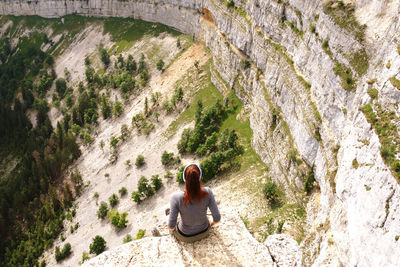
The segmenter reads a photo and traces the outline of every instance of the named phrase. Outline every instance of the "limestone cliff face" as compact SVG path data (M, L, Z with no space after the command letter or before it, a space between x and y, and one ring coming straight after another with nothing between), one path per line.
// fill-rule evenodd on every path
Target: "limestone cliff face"
M372 101L366 90L374 86L380 93L376 102L399 118L400 90L390 81L392 77L399 79L400 55L397 49L400 33L399 1L395 0L384 1L372 0L344 1L355 7L337 15L333 10L340 10L340 5L321 1L291 0L286 1L264 0L234 0L234 7L228 7L223 0L149 0L133 1L103 0L73 1L0 1L0 14L27 15L37 15L45 17L58 17L68 14L76 14L90 16L107 16L130 17L163 23L195 36L209 47L213 56L213 82L222 90L234 89L246 107L254 133L253 145L265 163L269 165L271 178L283 184L292 198L303 201L303 177L311 166L320 188L307 207L310 230L302 244L304 265L332 266L396 266L400 260L400 216L396 216L400 209L400 186L382 158L380 138L359 108ZM308 166L295 164L288 155L296 150ZM352 16L346 21L343 15L350 12Z

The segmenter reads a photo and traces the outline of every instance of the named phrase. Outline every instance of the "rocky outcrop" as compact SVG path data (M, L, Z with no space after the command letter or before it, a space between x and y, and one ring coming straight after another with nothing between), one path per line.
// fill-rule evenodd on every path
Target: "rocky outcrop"
M165 224L158 227L161 231L161 237L148 237L125 244L107 251L85 263L83 266L275 266L266 246L256 241L247 230L239 217L234 215L225 215L222 221L212 228L209 237L200 241L193 243L186 243L176 240L169 232ZM281 266L290 266L288 265L278 265Z
M297 267L302 266L302 254L301 250L296 241L283 234L277 234L268 236L264 243L267 247L273 260L277 266L288 266Z
M399 2L395 0L387 1L369 0L347 1L355 9L347 9L337 3L329 7L329 1L290 0L286 1L264 0L233 1L236 7L228 7L223 0L169 0L155 1L151 0L131 1L105 0L71 1L14 1L0 1L0 14L27 15L38 15L46 17L57 17L69 14L76 14L88 16L108 16L131 17L163 23L195 36L209 47L213 56L213 81L221 88L233 88L246 107L254 134L253 145L263 161L270 166L269 176L284 186L292 199L304 203L303 178L311 166L321 191L307 205L309 230L302 244L303 264L319 266L323 265L380 266L395 266L400 260L400 219L397 215L400 203L400 186L381 156L381 141L359 108L371 101L366 89L373 87L379 91L379 97L376 102L399 118L400 91L390 81L393 76L399 79L400 57L397 47L400 33ZM292 162L293 153L299 155L305 163ZM333 10L339 10L340 17Z

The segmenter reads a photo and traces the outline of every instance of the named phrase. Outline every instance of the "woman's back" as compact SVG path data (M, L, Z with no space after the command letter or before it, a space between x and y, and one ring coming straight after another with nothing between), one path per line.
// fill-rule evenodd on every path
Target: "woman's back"
M174 194L171 199L171 207L168 226L171 228L175 227L177 220L178 213L182 214L181 215L181 220L179 223L178 227L180 231L187 235L193 235L203 231L209 227L209 222L207 218L207 208L210 208L214 221L217 222L220 220L220 214L214 197L211 189L207 187L201 188L206 191L208 194L204 196L200 202L196 199L193 200L192 203L184 203L184 192L178 192Z

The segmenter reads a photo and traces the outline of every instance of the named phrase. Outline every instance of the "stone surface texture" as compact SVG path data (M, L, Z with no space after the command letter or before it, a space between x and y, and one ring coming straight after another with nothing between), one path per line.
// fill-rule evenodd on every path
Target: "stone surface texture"
M400 56L397 51L397 46L400 42L400 4L398 0L361 0L345 1L353 4L358 22L366 25L364 41L360 41L354 33L338 25L324 10L325 1L307 0L250 0L244 1L234 0L235 9L229 8L221 0L159 0L121 1L115 0L61 1L40 0L36 1L14 0L1 0L0 5L0 14L25 15L37 15L45 17L58 17L68 14L105 17L111 16L130 17L159 22L176 28L183 32L192 34L207 45L213 56L213 80L221 90L233 88L248 110L253 131L253 146L264 162L270 166L269 174L272 179L284 185L290 197L302 200L303 175L312 167L319 186L318 196L308 203L307 212L309 228L301 245L303 265L324 266L397 266L400 261L400 240L396 240L400 234L400 186L381 157L379 138L359 108L371 101L366 90L371 87L366 81L374 77L378 81L373 85L379 92L379 104L399 115L400 91L389 82L389 78L394 76L400 79ZM207 264L197 252L198 245L182 247L169 237L153 238L128 244L99 256L98 262L112 265L111 256L125 264L134 264L150 258L160 262L161 258L179 264ZM365 74L359 74L353 69L357 87L352 92L342 89L340 78L333 71L335 59L349 67L352 53L363 50L367 53L369 66ZM209 249L220 249L222 264L228 264L230 260L246 265L245 259L251 254L240 254L239 237L229 247L223 240L225 233L217 230L211 238L218 244ZM288 156L289 151L297 151L305 163L300 166L293 165ZM322 44L327 39L332 56L324 51ZM173 244L172 249L159 254L158 250ZM351 167L354 158L360 163L357 169ZM250 68L244 68L242 63L247 60L251 63ZM252 257L256 263L265 256ZM316 28L317 35L309 29L313 24ZM391 68L385 66L390 59ZM205 14L203 8L213 15ZM291 28L287 21L296 27ZM143 252L130 254L138 250Z
M226 215L221 222L217 224L210 230L210 234L208 238L192 243L186 243L179 241L169 233L166 224L158 226L161 233L161 237L147 237L113 248L86 262L81 266L273 266L273 261L268 251L267 247L257 241L252 237L239 217L232 215Z
M264 243L265 246L267 246L269 252L277 266L288 267L290 266L295 267L302 266L302 253L300 248L296 241L292 239L286 235L282 234L275 234L267 237Z

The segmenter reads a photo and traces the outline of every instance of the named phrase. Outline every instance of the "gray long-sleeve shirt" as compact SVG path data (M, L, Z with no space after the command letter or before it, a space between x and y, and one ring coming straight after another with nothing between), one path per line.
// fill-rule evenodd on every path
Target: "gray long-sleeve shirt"
M193 204L187 203L185 207L183 200L184 192L177 192L172 195L170 203L170 212L168 225L170 228L174 228L177 222L178 212L182 216L178 226L180 231L187 235L193 235L201 232L209 227L209 222L207 216L207 208L209 208L212 214L213 221L218 222L221 218L216 201L215 200L211 189L207 187L202 188L207 191L209 195L204 197L200 203L196 200L193 201Z

